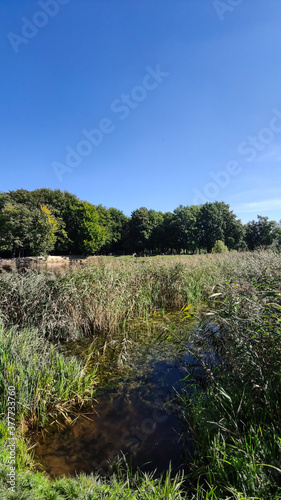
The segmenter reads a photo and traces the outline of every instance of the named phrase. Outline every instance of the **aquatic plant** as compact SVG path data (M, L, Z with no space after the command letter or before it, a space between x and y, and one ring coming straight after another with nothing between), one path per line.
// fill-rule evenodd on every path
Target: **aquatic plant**
M17 413L17 423L26 418L33 424L38 423L42 424L53 415L56 419L60 413L66 418L71 409L91 400L96 383L96 367L92 366L86 371L83 364L73 357L67 359L59 352L57 348L50 344L38 330L26 329L22 330L15 328L6 329L0 323L0 342L1 346L0 357L1 370L0 379L0 396L3 415L7 414L8 387L15 386Z
M113 259L93 258L85 268L71 270L62 275L49 272L41 272L31 271L23 274L16 272L0 274L0 310L5 325L29 326L38 328L51 339L68 338L78 338L82 335L92 335L99 331L105 333L117 332L129 319L146 318L153 312L160 309L165 310L179 309L185 304L191 303L197 306L208 298L211 287L228 279L258 277L264 266L274 267L280 260L276 252L257 252L253 254L226 254L174 257L160 257L141 259Z
M280 285L281 268L280 255L276 252L261 252L141 259L111 259L95 258L83 269L74 269L60 275L48 272L4 273L0 274L1 346L1 398L3 417L6 410L7 384L15 386L20 397L17 413L17 467L18 489L15 494L7 490L7 468L4 460L0 469L1 486L4 499L61 499L126 498L212 500L230 499L249 500L254 498L265 500L280 499L281 413L279 396L281 392L280 319L281 300ZM184 307L192 303L192 323L197 317L200 324L196 333L188 341L190 352L196 359L204 376L198 379L192 395L189 391L177 398L183 416L191 426L196 444L193 467L189 478L193 490L183 490L180 477L173 479L168 474L161 481L140 472L133 476L129 470L112 472L111 478L81 475L77 478L64 478L51 481L46 475L35 471L23 433L23 420L42 425L48 418L71 417L77 403L91 401L97 382L94 348L89 354L84 365L76 359L64 356L56 343L59 339L73 339L101 332L110 343L110 335L127 327L131 320L147 319L152 312ZM124 340L118 351L119 364L126 364L126 350L131 335L117 337ZM1 424L1 456L6 457L7 422L4 418ZM188 383L193 379L191 366ZM182 336L175 336L182 343Z
M192 427L196 445L192 476L197 498L207 498L211 491L214 499L237 498L281 499L281 408L280 404L281 384L281 332L280 328L281 292L280 256L273 257L268 254L263 254L263 260L259 260L261 255L250 255L243 267L243 275L220 283L211 290L208 301L208 306L201 315L198 333L192 337L190 351L205 372L205 378L202 384L196 384L194 395L182 395L181 406L183 414Z

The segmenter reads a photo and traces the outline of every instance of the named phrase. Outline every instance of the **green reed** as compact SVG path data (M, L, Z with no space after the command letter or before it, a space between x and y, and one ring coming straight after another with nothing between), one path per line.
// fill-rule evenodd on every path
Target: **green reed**
M106 260L100 259L90 262L86 267L68 271L62 275L49 272L28 271L24 274L16 272L0 274L0 309L4 324L12 325L36 327L53 339L73 337L77 338L80 334L89 335L98 331L107 332L116 332L128 319L145 318L158 309L166 310L179 309L186 303L198 305L207 298L211 287L222 280L252 272L252 267L263 261L263 254L255 257L256 261L252 262L252 254L223 254L219 255L210 255L178 257L160 257L141 259ZM275 258L273 253L271 259Z
M261 500L281 498L281 343L281 264L280 255L266 253L251 254L241 265L240 270L227 281L221 282L211 289L207 306L199 318L200 324L199 329L192 339L191 353L203 370L202 383L196 386L193 395L182 395L181 406L183 414L192 427L195 441L195 459L191 476L194 482L194 488L198 499L205 499L211 491L214 499L244 499L256 498Z
M2 413L0 450L3 457L7 455L5 440L7 436L7 424L5 417L7 385L15 385L17 394L17 459L18 489L15 494L7 492L7 470L4 461L0 469L1 488L4 499L97 499L101 498L218 500L223 499L249 500L255 498L262 500L281 498L280 485L281 439L280 424L281 420L280 399L281 390L280 341L280 255L273 252L254 253L139 259L92 259L86 267L59 274L49 272L5 273L0 274L0 306L2 325L0 330L1 394ZM192 491L182 491L181 478L172 479L168 474L160 480L141 473L132 475L128 469L113 472L110 478L82 475L77 478L64 478L50 481L46 474L33 471L34 464L27 450L29 445L23 438L23 421L41 426L49 419L70 418L77 404L90 402L98 382L94 357L83 365L74 358L64 357L53 342L60 339L73 339L99 332L113 333L137 319L147 319L153 312L179 308L191 303L200 323L199 329L189 341L189 349L201 368L201 380L197 377L194 394L181 394L180 403L183 416L192 427L194 439L194 462L190 476Z
M93 390L96 384L96 368L92 367L86 374L84 366L73 357L68 359L58 352L57 348L50 344L39 331L27 329L23 330L15 328L6 329L0 324L0 341L1 347L0 356L1 372L0 377L1 383L0 392L2 411L5 416L7 402L8 386L14 386L16 391L17 411L18 421L26 417L33 422L40 421L43 425L49 415L53 414L65 413L66 409L90 399Z

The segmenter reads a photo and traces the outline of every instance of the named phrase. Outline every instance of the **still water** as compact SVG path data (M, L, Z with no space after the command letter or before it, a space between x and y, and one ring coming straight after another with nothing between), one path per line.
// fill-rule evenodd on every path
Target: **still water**
M134 345L126 363L126 370L121 370L112 387L97 395L91 411L85 416L80 416L75 423L60 431L49 427L35 448L35 459L51 477L70 476L83 472L88 473L97 471L101 474L107 473L113 460L124 455L134 470L138 467L147 472L156 471L156 476L166 471L171 463L173 473L187 469L192 451L191 436L177 410L176 394L187 385L183 380L187 373L186 362L190 360L187 355L178 354L171 344L155 342L151 345Z

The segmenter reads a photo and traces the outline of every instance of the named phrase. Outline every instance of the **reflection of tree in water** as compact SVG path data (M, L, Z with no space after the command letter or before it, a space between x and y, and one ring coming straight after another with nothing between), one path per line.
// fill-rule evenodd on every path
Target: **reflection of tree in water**
M95 406L95 410L90 419L82 417L73 425L61 433L47 435L45 443L40 443L36 450L36 455L44 466L45 470L55 477L63 474L70 475L83 471L87 473L102 469L107 472L109 468L109 462L125 454L128 461L132 463L133 468L140 467L144 470L151 471L157 468L159 474L168 469L170 460L175 471L182 465L184 449L186 444L181 436L183 429L183 424L176 413L175 390L179 390L183 385L180 381L185 375L180 359L171 359L171 352L156 346L135 355L132 360L135 369L126 373L126 380L120 380L115 389L98 397L99 403ZM160 359L164 354L168 359Z

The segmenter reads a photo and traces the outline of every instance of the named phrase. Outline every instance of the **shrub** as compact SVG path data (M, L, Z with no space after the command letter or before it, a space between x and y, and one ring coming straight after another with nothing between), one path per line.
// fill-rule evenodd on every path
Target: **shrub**
M224 243L222 240L217 240L214 245L213 250L212 248L212 253L221 253L228 252L228 248Z

